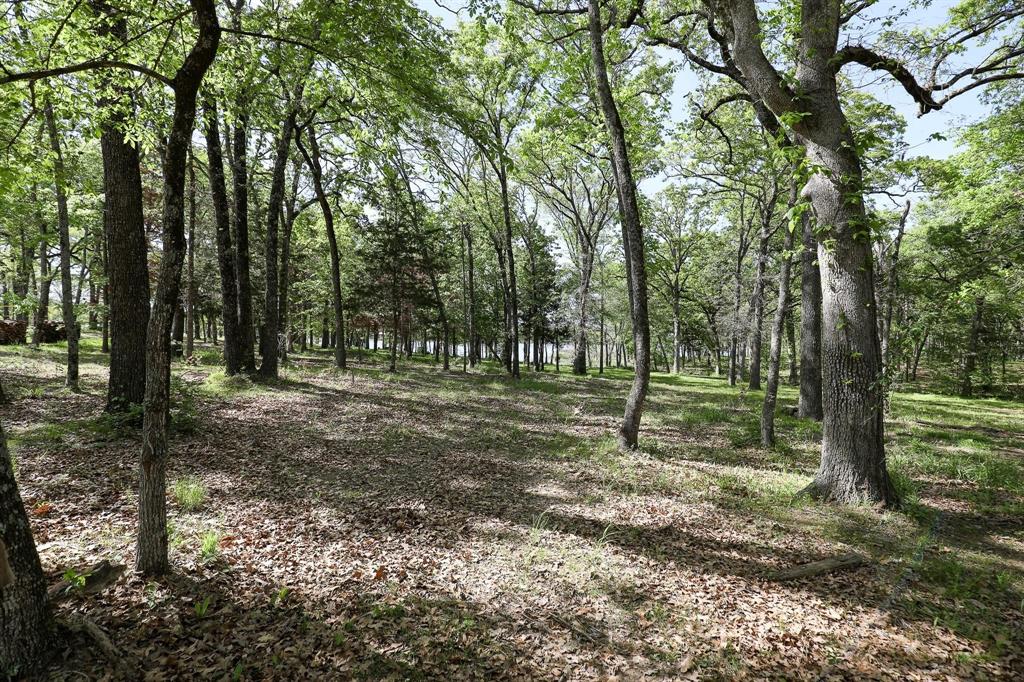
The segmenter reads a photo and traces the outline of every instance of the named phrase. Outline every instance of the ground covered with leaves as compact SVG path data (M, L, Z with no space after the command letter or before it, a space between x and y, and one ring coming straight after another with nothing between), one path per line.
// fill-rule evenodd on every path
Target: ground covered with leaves
M210 348L196 365L176 364L169 497L173 575L154 583L132 575L139 433L133 426L104 416L105 359L87 337L83 355L83 393L62 389L62 347L0 349L0 377L13 402L0 409L45 570L57 581L107 558L130 569L100 595L75 594L58 608L94 620L123 651L131 665L116 670L88 640L71 638L60 649L47 678L382 679L1007 679L1024 676L1024 404L919 394L896 395L887 431L890 466L906 502L902 512L822 506L793 498L815 472L820 425L780 415L780 447L767 452L757 445L760 394L729 387L716 377L654 375L639 453L619 454L612 440L631 377L621 370L583 379L549 372L511 382L495 370L445 373L426 359L405 362L399 374L386 373L381 357L356 356L345 373L332 369L326 351L295 355L279 381L268 384L224 377ZM865 567L790 582L770 580L773 571L853 550L871 558ZM780 408L793 406L796 393L786 386Z

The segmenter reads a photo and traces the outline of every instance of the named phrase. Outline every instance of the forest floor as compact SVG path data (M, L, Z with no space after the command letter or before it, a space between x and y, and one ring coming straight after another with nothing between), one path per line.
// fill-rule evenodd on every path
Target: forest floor
M132 574L139 432L103 416L106 369L95 339L85 338L81 394L62 389L62 346L0 349L0 377L14 403L0 409L42 560L55 583L70 566L80 571L104 558L130 566L124 577L100 595L77 595L59 608L86 614L126 651L133 673L116 672L86 639L68 642L48 673L50 678L227 679L609 679L1022 679L1024 665L1024 404L923 394L897 394L887 430L890 467L907 504L902 512L823 506L793 498L815 471L821 425L783 415L779 419L780 447L769 452L757 446L760 393L729 388L720 378L655 374L642 425L642 452L618 454L613 441L631 376L622 370L582 379L548 371L511 382L496 371L445 373L426 359L408 361L392 376L374 356L352 356L350 371L332 370L327 351L294 355L281 380L267 384L223 377L212 349L202 347L199 365L175 364L175 425L169 469L173 576L151 583ZM790 582L772 581L770 572L852 550L871 558L868 566ZM784 387L780 407L794 405L795 389Z

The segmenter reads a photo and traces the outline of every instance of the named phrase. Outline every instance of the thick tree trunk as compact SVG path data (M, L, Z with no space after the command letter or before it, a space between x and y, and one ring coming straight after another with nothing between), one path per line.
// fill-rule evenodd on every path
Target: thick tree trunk
M798 410L798 415L803 418L811 418L819 421L823 418L821 355L821 301L822 297L821 282L821 273L818 266L818 245L814 230L814 218L809 216L803 221L803 248L801 256L801 323L800 346L800 392Z
M71 267L70 224L66 188L66 170L52 104L47 102L44 112L53 160L54 182L57 201L57 217L60 252L60 269L62 289L62 308L63 320L67 334L67 357L66 386L76 392L79 388L79 336L73 298L73 285Z
M16 482L4 431L0 424L0 676L18 679L34 671L44 660L47 651L55 646L53 620L47 597L47 587L31 532L29 521Z
M174 77L174 112L168 136L163 168L163 255L159 270L153 309L147 332L147 354L142 447L140 462L139 518L135 569L145 575L160 575L168 571L166 501L166 464L168 453L169 401L171 356L170 327L178 301L182 268L185 255L184 200L186 165L195 118L197 91L215 56L219 42L220 30L213 0L190 0L199 31L196 42Z
M105 255L107 282L104 290L108 313L110 362L106 411L113 412L127 410L133 405L142 405L145 389L146 333L150 311L150 289L144 221L140 156L137 147L126 139L123 130L126 119L117 106L111 106L101 129L100 141L103 159L104 179L104 211L103 215L106 250ZM97 29L102 33L107 31L121 41L127 38L127 24L123 14L106 3L95 2L94 6L109 17L110 23Z
M627 399L623 422L618 435L619 448L637 449L640 422L650 378L650 334L648 312L646 270L642 229L634 179L624 129L609 81L604 53L603 32L599 0L588 0L588 25L591 47L591 55L598 97L611 147L611 154L620 207L628 269L628 288L630 295L636 362L634 381Z
M808 491L816 497L845 503L869 501L886 506L897 506L899 502L886 468L883 433L883 398L880 349L875 307L872 247L861 193L861 172L848 127L843 118L841 140L829 147L813 144L807 147L812 160L831 175L818 174L810 180L810 194L818 223L826 227L830 235L829 246L818 244L818 259L821 272L823 297L822 328L823 436L820 468Z
M216 103L210 98L204 105L206 126L205 133L208 158L209 176L216 229L217 255L221 289L225 371L228 376L241 373L241 334L238 315L238 292L225 177Z

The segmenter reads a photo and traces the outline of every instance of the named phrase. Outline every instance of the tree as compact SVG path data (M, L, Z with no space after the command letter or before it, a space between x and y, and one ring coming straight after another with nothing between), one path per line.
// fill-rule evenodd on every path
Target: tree
M781 122L805 149L814 172L803 191L810 197L819 233L818 259L823 291L822 341L824 414L821 465L807 492L815 497L842 502L869 501L893 507L899 503L885 466L882 412L881 361L873 287L871 232L864 200L863 168L857 142L840 100L837 79L840 68L852 63L887 72L896 79L919 104L923 113L937 108L959 94L995 81L1017 76L1006 71L1022 53L1009 41L978 67L953 73L943 82L936 78L946 58L977 37L990 37L1018 20L1018 12L986 3L974 3L956 18L966 26L952 26L945 40L928 41L926 50L934 60L936 77L922 87L900 60L854 43L839 49L840 32L869 5L857 5L846 15L840 1L804 2L799 13L783 15L780 29L798 37L794 72L784 73L771 62L765 50L766 27L762 22L754 0L734 0L678 13L670 6L655 20L657 40L678 47L697 65L729 78L741 88L767 129ZM665 37L664 25L677 19L691 23L698 19L706 26L710 44L704 54L681 41ZM723 59L719 64L707 55L712 44ZM982 20L981 30L970 30L970 21Z
M139 147L127 138L126 131L135 109L129 88L108 71L105 81L105 92L100 101L102 116L100 140L103 156L104 190L104 226L107 285L105 299L109 309L110 367L106 410L113 412L123 411L142 404L145 388L146 329L150 311L150 294L146 239L143 221L143 196ZM128 41L127 19L123 10L103 0L91 0L91 6L100 19L96 30L98 35L116 45Z
M562 146L552 139L534 139L520 152L526 158L525 171L530 187L552 216L569 250L569 254L576 267L579 285L577 297L576 334L573 367L573 374L585 375L587 371L587 340L590 290L598 244L603 229L611 220L613 185L602 164L595 162L597 154L582 154L579 148Z
M0 423L0 612L3 616L0 620L0 673L10 677L19 676L32 670L43 660L43 656L52 646L54 624L46 593L46 582L32 536L28 517L19 493L5 434Z
M510 149L520 128L526 122L539 76L530 66L523 42L510 31L501 31L493 24L478 23L463 25L454 57L455 65L464 76L465 87L459 90L466 116L475 124L467 126L465 132L475 145L481 160L487 164L482 168L480 178L485 188L496 182L501 211L500 220L489 219L491 239L497 255L503 294L505 326L505 344L503 354L507 371L515 378L520 376L518 348L519 337L518 322L519 315L510 184L511 162Z
M220 28L213 0L190 0L198 31L189 52L171 80L174 97L174 111L168 132L163 168L163 254L159 270L153 308L147 330L146 387L144 404L143 443L140 461L139 522L136 550L136 569L147 575L161 575L169 570L167 551L166 486L165 474L168 446L171 349L170 328L178 303L181 274L185 253L184 216L184 194L187 162L195 118L198 92L206 72L214 60L220 40Z

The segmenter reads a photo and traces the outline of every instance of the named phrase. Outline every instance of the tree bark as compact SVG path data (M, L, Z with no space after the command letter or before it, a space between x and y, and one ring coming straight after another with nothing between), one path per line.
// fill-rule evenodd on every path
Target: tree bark
M623 422L618 435L619 448L637 449L640 422L650 378L650 334L648 312L646 266L642 229L634 179L624 129L609 81L604 52L603 30L599 0L588 0L588 29L591 47L591 55L598 97L610 143L613 169L622 216L623 232L626 239L625 247L636 359L634 380L626 404Z
M330 248L332 291L332 301L335 317L334 327L335 343L334 359L336 367L346 369L346 358L344 332L344 314L342 296L340 266L340 258L334 224L333 212L324 187L321 160L318 142L313 127L308 127L308 135L310 147L308 151L301 142L301 137L297 135L296 142L311 172L315 192L323 215Z
M211 97L204 104L206 126L205 132L211 192L216 228L218 267L220 275L225 369L227 375L235 375L241 372L241 334L238 315L238 292L225 177L216 103Z
M579 303L577 324L578 324L572 372L576 375L587 375L587 356L588 346L587 339L588 303L593 265L593 251L587 239L581 233L580 246L580 284L579 293L580 299Z
M818 259L822 282L823 431L821 461L817 476L805 491L815 497L844 503L871 502L887 507L900 504L887 472L884 447L881 361L875 300L871 235L865 207L862 169L851 127L840 105L834 62L840 26L840 1L825 0L803 2L795 90L781 78L764 53L761 28L755 0L736 0L723 6L730 29L732 56L754 98L764 102L777 116L801 114L790 124L816 172L805 187L824 238L818 245Z
M792 252L796 226L787 226L786 231L779 277L778 302L771 332L768 375L762 406L761 427L761 440L764 447L769 448L775 446L775 414L779 381L784 327L789 305ZM790 199L790 209L797 204L797 190L794 179Z
M73 298L73 286L71 266L70 223L68 208L66 186L66 170L52 104L47 101L44 112L53 160L54 183L57 201L57 217L60 252L60 269L62 289L62 308L63 320L67 335L67 357L66 386L74 391L79 391L79 336Z
M284 200L288 154L293 137L297 114L295 107L289 104L289 109L282 123L277 142L267 214L267 226L265 255L266 281L264 315L264 333L262 337L260 375L265 378L277 378L278 372L279 323L280 317L278 294L278 232L280 217ZM287 263L282 263L283 268L287 268Z
M820 421L823 417L821 358L821 301L822 297L821 284L821 275L817 260L817 239L815 235L813 217L809 216L803 223L803 247L801 257L801 322L800 345L800 391L798 409L798 417L809 418Z
M235 264L237 291L240 361L241 372L252 373L256 370L252 301L252 290L250 274L249 223L249 201L248 197L249 185L247 158L248 124L248 116L244 111L248 103L238 102L239 111L237 120L232 129L232 153L230 161L233 185L233 230Z
M184 200L186 165L195 119L197 92L216 54L221 34L213 0L190 0L199 32L195 43L173 79L174 111L167 142L163 168L163 255L159 270L153 309L147 332L147 355L142 446L140 461L139 519L135 569L146 576L160 575L168 572L166 501L166 462L168 454L169 400L171 355L170 328L178 300L182 267L185 255Z
M752 390L761 390L762 341L764 320L764 300L765 276L769 244L772 233L771 226L772 217L775 207L774 193L773 197L764 208L758 248L758 259L756 265L754 287L751 303L751 310L753 323L749 332L750 360L750 369L748 387Z
M192 155L190 152L188 164L189 188L188 241L187 271L185 316L185 344L184 357L189 358L193 355L194 349L195 325L195 301L196 297L195 278L195 234L196 212L196 180Z
M55 645L52 613L47 598L47 585L32 536L28 517L18 490L4 431L0 424L0 675L17 679L32 672L43 661L47 651Z
M972 316L967 348L964 357L963 370L959 395L966 398L973 397L973 376L976 369L980 335L983 317L984 297L975 297L974 311Z

